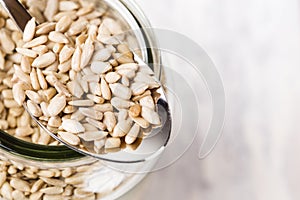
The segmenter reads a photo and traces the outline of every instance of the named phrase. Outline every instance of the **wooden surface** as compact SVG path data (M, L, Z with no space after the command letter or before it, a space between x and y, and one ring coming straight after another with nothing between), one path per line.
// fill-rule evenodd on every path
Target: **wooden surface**
M292 200L300 199L299 185L300 181L300 136L299 132L300 110L300 83L299 79L300 69L300 30L299 1L293 0L182 0L139 0L140 5L152 23L154 27L170 29L185 34L200 44L214 61L223 78L226 91L227 101L226 109L227 117L222 138L212 154L204 160L198 160L199 141L196 141L186 154L170 167L150 175L137 187L120 200L134 199L153 200L153 199L178 200L184 199L191 200L272 200Z

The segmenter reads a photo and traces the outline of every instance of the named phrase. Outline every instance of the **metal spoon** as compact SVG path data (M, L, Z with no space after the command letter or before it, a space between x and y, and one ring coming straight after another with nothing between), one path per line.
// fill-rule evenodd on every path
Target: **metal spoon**
M142 162L162 152L166 146L169 140L171 131L171 117L168 104L166 98L165 94L161 86L156 92L161 95L160 96L157 102L157 111L160 117L162 122L162 126L151 130L151 132L148 136L144 137L141 143L136 149L126 147L116 152L111 152L104 154L98 154L94 152L81 149L76 146L71 145L67 143L58 137L53 133L46 128L40 121L29 112L31 116L41 128L42 128L50 135L55 139L60 142L64 144L71 149L85 155L91 156L99 159L109 161L123 163L131 163ZM26 23L32 18L31 16L18 0L0 0L0 2L23 33ZM147 66L149 67L141 58L132 51L134 56L134 60L140 65ZM24 102L24 108L28 111L26 104Z

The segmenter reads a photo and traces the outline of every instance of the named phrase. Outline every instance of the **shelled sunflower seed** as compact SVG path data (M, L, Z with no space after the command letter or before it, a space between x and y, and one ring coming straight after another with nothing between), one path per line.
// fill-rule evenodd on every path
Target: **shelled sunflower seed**
M19 107L25 102L30 113L37 118L50 130L58 135L64 141L72 145L84 148L86 144L92 145L92 152L103 152L102 150L121 147L122 141L127 144L133 144L138 137L143 138L143 130L162 124L156 110L154 93L161 86L148 66L141 66L135 63L133 54L125 43L126 35L122 34L124 30L118 21L106 15L104 11L98 11L89 5L83 4L76 1L58 1L45 6L45 18L49 20L36 26L36 18L32 18L26 25L23 35L23 45L16 49L18 53L22 55L22 62L13 64L14 68L13 95ZM88 124L95 129L91 132L83 124ZM118 117L120 112L126 113L126 117ZM56 12L52 9L53 5L57 5ZM100 19L99 23L94 23L96 19Z

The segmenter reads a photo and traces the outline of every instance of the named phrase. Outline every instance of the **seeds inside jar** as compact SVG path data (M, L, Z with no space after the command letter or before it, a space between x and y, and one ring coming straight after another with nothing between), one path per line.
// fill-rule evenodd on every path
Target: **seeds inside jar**
M52 129L75 145L82 145L81 141L93 142L95 152L101 153L105 146L109 149L121 146L125 138L112 137L114 129L119 122L130 118L128 108L125 115L122 107L118 109L112 102L112 98L118 98L112 92L109 84L121 83L129 89L134 79L126 77L126 73L115 67L121 66L123 61L119 58L121 53L127 53L120 50L119 43L113 36L120 33L120 27L116 19L110 19L105 12L98 12L93 5L83 5L81 0L72 1L52 0L33 1L29 0L22 1L34 17L31 21L24 38L2 9L0 8L0 110L0 128L20 139L38 144L49 145L59 145L48 134L34 123L22 106L23 102L27 103L35 116ZM103 194L97 194L86 191L82 186L86 173L72 168L60 169L39 169L39 167L31 167L23 166L18 163L0 160L0 198L9 199L95 199ZM74 118L80 125L75 129L62 130L63 123ZM104 98L101 89L101 79L106 82L107 92L111 91L111 97ZM133 96L129 99L121 99L125 101L129 101L131 106L139 103L138 96ZM131 133L130 130L136 127L133 122L128 122L133 128L129 129L128 136L134 136L137 131ZM111 21L117 27L102 28ZM49 35L53 31L62 38L53 38ZM65 2L72 2L69 8L64 7ZM124 125L118 125L123 135ZM95 49L94 53L90 52L91 46ZM128 76L131 77L133 73L129 71ZM147 90L151 97L152 91ZM41 24L35 26L35 21ZM86 166L87 170L93 166ZM79 133L68 133L70 131Z
M49 22L44 22L36 26L35 22L38 17L31 19L26 25L21 46L18 46L17 51L22 57L21 65L14 65L15 72L12 93L16 103L10 105L19 107L26 102L29 111L40 120L42 124L48 125L54 133L58 133L62 140L79 147L84 147L83 142L102 139L106 145L100 149L92 148L97 152L103 152L107 148L119 147L118 142L130 144L134 143L137 137L142 137L143 128L160 125L160 118L156 111L154 95L156 89L160 87L152 72L145 70L145 66L139 66L133 59L133 55L126 43L126 36L119 37L124 31L119 21L95 10L90 5L78 3L77 1L58 1L52 5L48 2L44 7L45 17ZM129 114L126 119L118 120L122 110L126 110ZM88 124L96 131L88 134L83 124ZM106 136L102 137L102 132L107 132ZM66 11L65 5L70 5ZM96 23L95 19L101 19ZM8 102L13 100L5 100Z

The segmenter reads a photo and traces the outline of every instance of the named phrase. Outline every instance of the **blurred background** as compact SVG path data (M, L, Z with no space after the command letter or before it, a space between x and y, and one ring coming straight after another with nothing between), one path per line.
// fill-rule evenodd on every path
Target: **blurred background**
M300 180L300 138L298 127L300 116L300 83L299 79L300 69L300 2L296 0L170 0L139 0L138 3L151 21L153 27L168 29L184 34L202 46L214 62L223 79L226 96L226 119L222 137L220 141L212 153L204 160L198 160L198 153L201 140L196 140L184 156L171 166L161 171L150 174L140 185L119 200L136 199L151 200L156 199L221 200L289 200L300 199L299 184Z

